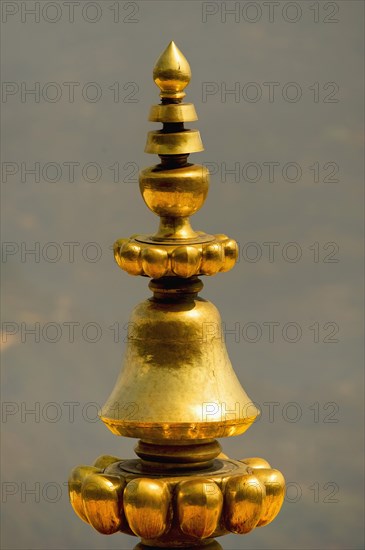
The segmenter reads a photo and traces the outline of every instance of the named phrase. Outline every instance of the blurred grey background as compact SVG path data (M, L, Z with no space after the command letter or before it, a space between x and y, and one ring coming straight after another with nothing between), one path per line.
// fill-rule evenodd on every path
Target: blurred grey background
M232 272L205 280L203 296L219 306L227 331L226 340L232 362L246 391L262 410L261 419L242 437L223 440L224 451L233 457L263 456L284 473L289 486L282 512L271 525L243 537L229 536L219 541L225 549L363 549L363 297L362 293L363 167L363 1L313 2L85 1L73 2L2 2L2 272L3 276L2 373L2 548L7 549L132 549L138 540L124 535L102 536L77 518L68 502L66 480L73 465L90 464L102 453L132 458L135 440L114 437L96 417L96 408L107 399L119 371L130 310L149 295L146 279L126 276L114 263L110 247L116 238L155 230L157 218L147 210L138 191L137 170L159 160L143 153L146 133L155 126L147 121L150 105L160 101L152 77L153 64L172 38L190 61L193 77L185 98L196 105L205 152L189 158L196 163L208 163L213 172L210 193L204 208L192 220L194 228L231 235L240 243L240 261Z

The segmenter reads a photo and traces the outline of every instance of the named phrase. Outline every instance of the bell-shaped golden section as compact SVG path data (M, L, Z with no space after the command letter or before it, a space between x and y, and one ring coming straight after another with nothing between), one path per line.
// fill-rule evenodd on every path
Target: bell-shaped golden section
M128 342L121 373L114 389L101 413L102 420L116 434L149 440L174 439L209 439L241 434L251 425L259 412L242 388L230 362L224 341L219 312L213 304L195 295L189 299L185 295L167 303L156 298L144 301L135 308L130 319Z

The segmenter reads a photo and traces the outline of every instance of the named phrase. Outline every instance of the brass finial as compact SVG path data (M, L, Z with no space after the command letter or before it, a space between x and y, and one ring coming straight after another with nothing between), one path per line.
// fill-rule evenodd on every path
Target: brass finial
M153 77L156 84L161 90L160 98L181 99L186 95L183 91L190 81L191 77L191 70L188 62L185 57L173 41L172 40L158 59L153 70Z
M209 170L203 165L188 163L189 154L204 150L198 129L185 129L184 122L196 121L197 117L193 103L181 103L182 91L189 82L191 75L190 66L181 51L172 41L157 61L154 71L154 80L166 94L161 104L152 106L149 117L150 121L163 123L162 129L150 131L147 137L145 152L160 155L161 164L143 169L139 175L140 190L145 203L160 219L158 231L151 235L134 235L129 239L119 239L114 246L115 260L122 269L133 275L146 275L154 279L170 276L187 278L197 275L213 275L230 270L236 262L238 250L236 242L223 234L213 235L200 231L194 231L191 226L189 217L199 210L203 205L209 189ZM180 100L176 99L176 94L180 94Z
M237 243L223 234L212 235L192 229L189 219L203 204L209 188L209 174L206 167L186 162L189 154L202 150L199 131L185 129L183 123L197 119L193 105L181 103L183 90L190 80L190 66L172 41L156 63L154 78L161 91L162 103L152 107L149 120L163 123L162 129L149 132L146 151L160 156L161 163L141 171L139 176L140 188L145 204L161 219L158 231L151 235L134 235L128 239L119 239L114 246L115 259L120 267L129 274L147 276L152 279L149 284L154 296L137 305L132 312L123 366L113 391L100 412L101 419L115 435L141 438L135 449L138 459L124 459L107 455L100 456L92 466L79 466L72 471L69 481L70 500L76 513L100 533L111 534L119 531L140 537L144 545L155 547L202 547L212 550L217 547L211 539L228 533L245 534L272 521L278 513L284 500L285 484L284 477L265 460L257 457L234 460L221 453L221 445L214 439L242 434L251 426L259 412L240 384L228 356L219 312L212 303L197 296L203 286L199 275L212 275L232 269L237 257Z

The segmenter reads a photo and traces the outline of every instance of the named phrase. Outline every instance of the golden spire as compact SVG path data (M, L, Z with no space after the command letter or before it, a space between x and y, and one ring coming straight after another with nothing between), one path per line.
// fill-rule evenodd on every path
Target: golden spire
M134 235L129 239L119 239L114 246L115 260L122 269L133 275L146 275L155 279L168 276L188 278L197 275L212 275L230 270L236 262L238 251L236 242L223 234L213 235L192 229L189 218L203 206L209 189L209 173L206 166L188 163L188 154L203 151L199 130L185 128L184 123L197 120L194 104L181 102L183 90L190 80L191 75L190 66L181 51L171 42L157 61L153 73L155 81L161 89L162 102L151 107L149 121L163 123L162 129L150 131L147 137L145 152L160 155L161 164L143 169L139 175L140 190L145 203L160 219L158 231L150 235Z
M219 312L211 302L197 296L204 286L198 276L215 274L232 269L237 257L237 243L223 234L213 235L192 229L189 219L204 203L209 187L209 173L205 166L187 163L188 154L202 150L199 131L185 129L183 124L196 119L194 105L180 103L190 78L190 66L180 51L172 41L157 62L154 71L154 79L161 90L162 103L152 107L149 120L163 123L162 129L149 132L146 151L160 155L161 162L140 172L140 188L145 204L161 219L157 233L120 239L114 245L115 260L128 274L149 276L153 297L137 305L132 313L123 366L116 384L99 417L115 435L141 438L135 449L138 459L124 459L107 455L100 456L92 466L74 467L69 480L70 499L76 514L102 534L121 532L140 536L144 545L155 547L188 547L201 545L212 550L221 547L211 539L228 533L245 534L272 521L278 513L284 500L285 484L283 475L262 458L231 459L224 455L216 438L240 435L250 427L259 413L237 378L227 353Z
M160 98L179 99L183 98L185 94L183 91L190 81L191 77L191 70L188 62L185 57L172 40L156 62L153 72L153 77L156 84L161 90Z

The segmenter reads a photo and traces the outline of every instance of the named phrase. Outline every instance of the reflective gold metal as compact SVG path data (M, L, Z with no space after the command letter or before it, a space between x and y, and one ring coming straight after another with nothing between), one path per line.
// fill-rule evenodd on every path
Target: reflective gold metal
M196 121L198 118L195 109L194 105L190 103L184 104L160 104L152 106L150 112L148 120L152 122L187 122Z
M101 533L110 534L120 531L140 537L144 546L167 547L221 548L213 538L228 533L245 534L272 521L279 512L284 499L285 483L283 476L262 458L233 460L224 455L216 438L239 435L248 429L259 413L236 377L226 350L219 312L213 304L198 295L203 287L199 275L212 275L232 269L237 258L237 243L224 234L212 235L192 229L189 218L204 204L209 186L209 174L206 167L188 163L188 154L202 150L199 131L185 129L183 122L196 120L195 106L181 103L191 76L189 64L172 41L156 63L153 74L163 102L151 109L150 120L163 123L163 129L149 133L145 151L160 154L161 163L140 172L140 190L145 203L161 219L157 233L116 240L114 253L117 264L130 275L143 275L151 278L149 286L154 295L136 306L131 316L124 362L114 389L100 412L101 419L114 434L141 439L135 449L138 459L123 459L107 455L99 457L92 466L79 466L72 471L69 481L70 501L77 515Z
M170 100L181 99L186 95L183 91L190 81L191 77L191 70L188 62L185 57L172 40L156 62L153 72L153 77L156 84L160 89L160 96L162 100L166 99Z
M204 150L199 131L197 130L184 130L184 132L166 134L161 130L159 131L152 131L148 132L147 141L145 151L147 153L162 155L185 154L187 153L200 152Z

